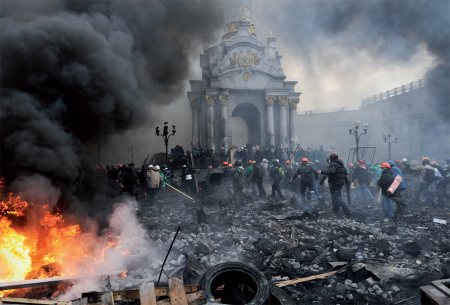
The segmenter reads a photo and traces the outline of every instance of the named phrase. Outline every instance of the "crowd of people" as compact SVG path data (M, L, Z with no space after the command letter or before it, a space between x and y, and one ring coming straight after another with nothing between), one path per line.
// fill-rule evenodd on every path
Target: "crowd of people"
M241 205L249 195L254 198L268 196L282 200L286 199L285 193L294 194L299 191L301 203L307 203L313 200L324 201L323 196L326 184L329 188L333 212L338 215L341 209L347 217L352 217L350 193L356 193L354 198L358 202L375 203L379 191L382 197L380 201L385 216L397 221L409 204L417 204L422 195L428 204L443 205L450 197L446 190L450 180L450 173L448 166L450 159L446 159L446 164L443 168L436 162L424 157L421 165L413 167L406 158L394 161L366 163L364 159L346 165L336 152L326 152L322 146L318 150L300 148L296 150L272 147L267 149L255 147L242 147L233 152L231 147L227 152L223 147L219 152L201 148L192 150L192 159L188 150L181 172L176 178L174 172L165 164L158 165L154 164L146 165L137 168L132 164L117 165L119 167L107 166L110 183L121 185L120 195L125 192L136 198L136 189L140 188L148 199L166 197L166 185L174 187L191 196L196 196L195 174L199 171L193 165L207 165L208 173L207 180L214 174L220 174L224 187L231 190L233 200L236 205ZM171 153L184 155L183 146L176 146ZM398 180L396 187L393 191L391 186ZM343 199L342 193L347 195L347 201ZM393 211L393 201L396 205L396 212ZM265 193L268 185L271 191ZM185 161L193 160L194 164ZM236 160L233 165L230 160Z

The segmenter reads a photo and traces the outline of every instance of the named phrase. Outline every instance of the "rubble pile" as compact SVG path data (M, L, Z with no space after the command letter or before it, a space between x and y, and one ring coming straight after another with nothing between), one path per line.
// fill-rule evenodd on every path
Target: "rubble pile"
M313 201L307 206L303 206L294 200L282 201L266 198L255 200L248 199L243 207L237 207L227 198L208 195L194 204L175 199L161 209L158 204L151 206L143 205L137 212L141 222L148 231L148 237L164 257L173 239L178 224L181 228L163 270L170 276L183 275L186 284L196 284L206 269L224 262L240 262L252 265L259 269L269 281L278 284L285 281L341 270L329 276L282 287L297 304L390 304L418 294L418 287L437 279L448 278L450 274L450 236L447 225L433 221L438 217L446 220L450 214L444 208L410 207L397 227L384 219L379 206L374 203L355 203L351 206L355 215L350 219L334 215L327 194L324 202ZM145 279L158 277L163 262L150 257L147 262L130 271L127 278L111 280L112 289L135 288ZM200 223L199 210L205 212L207 223ZM405 304L420 304L419 297L408 300ZM162 281L168 281L163 274Z

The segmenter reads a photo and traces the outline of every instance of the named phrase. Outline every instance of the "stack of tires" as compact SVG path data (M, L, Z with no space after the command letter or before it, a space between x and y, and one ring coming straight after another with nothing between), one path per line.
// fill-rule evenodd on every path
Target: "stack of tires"
M201 278L198 285L198 289L205 291L205 296L209 304L228 304L239 305L243 304L254 305L266 305L273 304L292 305L296 304L292 300L283 290L272 284L269 284L267 280L261 272L253 266L234 262L229 262L216 265L205 272Z

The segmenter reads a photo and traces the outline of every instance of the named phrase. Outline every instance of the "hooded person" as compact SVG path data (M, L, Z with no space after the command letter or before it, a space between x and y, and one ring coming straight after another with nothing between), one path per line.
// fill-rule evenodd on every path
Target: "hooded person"
M314 179L318 179L318 175L317 171L313 166L309 165L307 158L303 158L302 161L301 165L297 168L292 177L289 183L292 183L292 180L296 179L299 175L301 178L301 182L300 189L301 195L303 202L306 202L306 195L305 197L306 188L308 188L308 200L311 200L311 192L315 191L313 183Z
M149 167L148 173L149 179L149 190L150 190L149 194L151 198L157 197L159 195L160 187L163 182L163 179L158 170L156 166L151 166L153 167Z
M277 192L280 198L280 199L284 199L284 197L280 189L280 184L281 182L284 178L284 171L278 160L277 159L272 161L272 165L273 165L269 172L269 175L274 181L272 185L272 191L271 198L275 198L275 192Z
M435 178L435 173L434 169L430 164L430 159L425 157L422 162L422 165L417 167L411 168L411 173L418 173L418 181L420 185L415 198L413 202L415 205L419 200L422 193L425 197L427 202L434 204L433 198L428 191L429 186L434 182Z
M356 197L360 199L361 200L363 196L365 193L372 202L374 199L373 195L370 192L367 187L367 184L369 176L367 167L364 161L365 160L360 159L356 165L352 175L352 180L358 179L359 184L357 189L357 193Z
M397 219L401 216L404 210L405 205L401 195L400 185L393 194L387 192L388 190L395 180L396 175L394 173L389 163L384 163L381 165L382 171L382 175L376 184L382 189L383 202L382 206L383 212L386 216ZM395 217L392 208L392 201L396 202L397 209L395 215Z
M380 179L382 172L381 168L381 164L374 162L374 163L370 168L369 170L373 172L374 176L373 178L375 185L377 185L377 181Z
M342 161L338 159L338 153L332 152L329 156L330 162L328 167L329 168L319 172L319 174L323 174L321 181L321 185L327 177L328 179L328 185L329 183L333 207L333 211L336 216L339 212L339 209L342 208L347 217L351 217L353 214L347 205L342 198L341 191L343 185L346 184L348 187L350 184L348 177L347 172Z

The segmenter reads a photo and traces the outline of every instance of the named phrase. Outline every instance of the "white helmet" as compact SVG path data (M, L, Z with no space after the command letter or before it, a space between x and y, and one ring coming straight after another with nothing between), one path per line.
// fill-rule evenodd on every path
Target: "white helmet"
M274 160L279 163L280 161L277 159Z
M269 163L270 162L266 159L263 159L264 164L265 163Z
M320 163L319 160L316 160L315 163Z
M159 165L157 165L155 166L158 171L160 169Z
M407 162L407 160L408 159L404 158L403 157L402 162Z
M153 166L154 165L149 165L148 168L152 168Z

